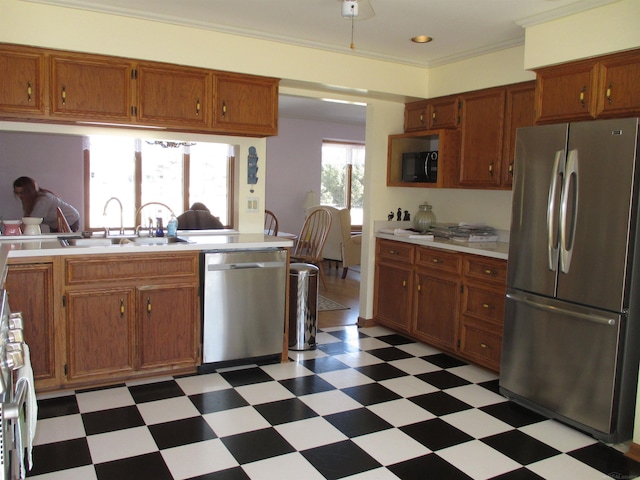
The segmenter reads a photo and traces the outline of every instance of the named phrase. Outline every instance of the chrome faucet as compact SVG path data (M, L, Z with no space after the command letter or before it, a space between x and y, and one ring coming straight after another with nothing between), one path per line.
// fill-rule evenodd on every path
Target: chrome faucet
M170 213L170 215L175 215L175 214L171 208L165 204L160 202L149 202L142 205L136 210L134 219L137 221L140 213L145 207L152 205L157 205L166 208ZM151 224L151 218L149 218L150 222Z
M120 210L120 228L119 233L120 235L124 235L123 217L123 207L121 201L116 197L110 197L106 202L104 206L103 215L106 218L107 208L109 204L112 200L117 202L119 206ZM107 225L105 225L105 234L107 237L109 233L109 229Z

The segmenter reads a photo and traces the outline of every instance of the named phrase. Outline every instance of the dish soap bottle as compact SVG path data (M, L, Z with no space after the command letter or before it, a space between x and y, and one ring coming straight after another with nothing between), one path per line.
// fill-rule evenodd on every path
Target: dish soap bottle
M164 234L162 217L157 217L156 220L156 237L164 237Z
M177 219L174 214L173 215L172 213L169 221L167 225L167 236L170 237L176 237L177 235L178 222Z
M413 224L414 228L421 233L425 233L429 230L432 225L436 223L436 219L435 215L432 210L432 206L425 202L419 206L419 211L415 214Z

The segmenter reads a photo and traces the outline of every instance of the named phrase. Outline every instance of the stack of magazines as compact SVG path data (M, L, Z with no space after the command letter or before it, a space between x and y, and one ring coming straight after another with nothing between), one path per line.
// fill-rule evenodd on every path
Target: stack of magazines
M498 240L498 236L494 228L483 224L469 224L465 223L455 224L436 224L431 227L430 232L436 237L449 239L460 242L489 242Z

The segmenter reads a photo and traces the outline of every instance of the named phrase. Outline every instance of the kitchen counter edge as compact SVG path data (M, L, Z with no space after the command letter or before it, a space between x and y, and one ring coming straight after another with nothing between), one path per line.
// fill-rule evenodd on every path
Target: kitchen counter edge
M406 236L388 234L377 232L375 237L384 239L441 249L467 253L504 260L508 260L508 254L509 244L504 242L473 242L469 243L437 238L432 240L428 240L417 238L410 238Z

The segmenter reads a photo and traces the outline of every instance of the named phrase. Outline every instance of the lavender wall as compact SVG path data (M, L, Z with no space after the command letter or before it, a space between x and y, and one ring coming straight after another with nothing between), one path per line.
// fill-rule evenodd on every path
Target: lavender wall
M267 154L265 208L274 212L278 219L280 231L297 234L301 228L304 221L304 211L302 207L307 191L314 190L319 196L321 180L321 149L323 140L336 140L365 142L365 126L342 124L286 118L279 118L278 136L267 138Z
M37 133L0 132L0 217L9 220L16 220L23 217L20 201L13 194L13 181L20 176L33 177L40 186L54 192L64 200L77 208L81 215L81 229L83 225L84 212L83 207L84 188L83 171L83 137L72 135L57 135Z

